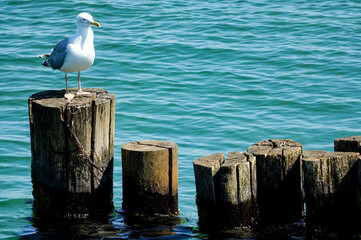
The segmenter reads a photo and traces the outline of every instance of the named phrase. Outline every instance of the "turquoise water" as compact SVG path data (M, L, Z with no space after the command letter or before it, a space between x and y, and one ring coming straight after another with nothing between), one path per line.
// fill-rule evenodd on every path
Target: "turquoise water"
M197 157L218 152L244 151L252 144L263 139L288 138L301 142L306 150L317 149L333 151L333 139L361 134L361 1L287 1L283 0L269 1L262 0L186 1L169 0L161 1L92 1L1 1L0 6L0 182L0 238L44 239L87 238L99 239L103 236L127 238L171 236L180 238L205 237L197 229L197 214L195 202L195 189L192 162ZM82 87L96 87L106 89L117 96L115 141L114 198L115 208L120 210L122 202L121 171L121 144L131 141L150 139L173 141L179 145L179 203L181 223L170 227L142 227L126 224L121 213L115 214L109 224L91 223L69 227L40 226L34 223L32 212L32 188L30 176L31 153L26 99L38 91L65 88L64 73L43 67L36 55L48 53L57 41L72 34L75 28L74 18L81 11L87 11L101 24L102 28L94 28L96 55L95 65L82 73ZM69 87L77 87L76 74L69 74Z

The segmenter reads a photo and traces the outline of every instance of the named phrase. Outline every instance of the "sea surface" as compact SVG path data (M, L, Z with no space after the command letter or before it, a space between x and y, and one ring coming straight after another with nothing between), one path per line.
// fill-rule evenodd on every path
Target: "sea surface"
M205 238L211 237L198 229L194 177L192 161L198 157L220 152L245 151L250 145L263 139L280 138L297 140L307 150L333 150L333 140L341 137L361 135L361 2L357 0L290 1L282 0L216 0L203 1L187 0L162 0L114 1L98 0L76 1L28 0L16 1L2 0L0 4L0 239L46 239ZM116 95L115 157L114 176L114 202L116 210L107 222L97 222L46 224L37 223L32 211L31 154L27 99L31 94L50 89L61 89L65 87L64 74L42 66L38 55L48 53L58 41L74 33L77 13L90 12L102 28L94 27L96 58L93 66L81 74L83 87L103 88ZM139 224L126 223L122 213L122 191L121 144L145 139L165 140L177 143L179 147L179 203L180 215L176 223ZM76 72L69 75L69 87L77 87ZM306 235L290 233L288 238L305 239ZM245 234L245 238L256 238L260 235ZM336 238L337 234L329 234Z

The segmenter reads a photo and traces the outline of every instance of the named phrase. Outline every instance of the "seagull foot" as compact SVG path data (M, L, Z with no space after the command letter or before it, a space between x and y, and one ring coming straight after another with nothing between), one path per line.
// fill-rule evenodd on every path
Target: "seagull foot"
M72 99L76 96L72 93L67 93L63 96L67 99L68 102L72 101Z
M81 90L80 90L75 94L78 96L82 96L91 95L91 93L89 92L84 92Z

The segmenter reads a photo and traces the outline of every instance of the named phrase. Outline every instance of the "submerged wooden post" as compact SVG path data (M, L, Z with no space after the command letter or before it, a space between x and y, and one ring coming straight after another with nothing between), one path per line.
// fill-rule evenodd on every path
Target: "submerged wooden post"
M312 225L327 225L331 224L336 225L348 225L355 220L355 214L357 214L356 203L357 173L359 154L350 152L331 152L327 153L323 151L304 151L302 161L304 177L304 189L306 205L306 221Z
M301 164L300 160L302 152L302 144L296 142L292 140L282 139L271 139L267 141L264 140L257 143L248 148L247 152L256 156L257 174L257 193L260 219L261 223L279 223L297 220L302 216L303 209L301 171Z
M148 215L150 216L158 214L169 215L176 215L179 213L178 206L178 149L177 144L171 142L151 140L132 142L126 143L121 146L122 150L123 187L123 208L127 213L132 214Z
M198 210L199 220L199 224L202 228L210 230L217 230L252 225L255 220L257 212L256 189L256 171L255 158L251 155L245 155L240 152L230 152L227 157L226 161L224 161L224 154L220 153L195 159L193 163L195 176L197 194L196 199Z
M37 215L58 218L84 218L90 215L107 215L113 208L113 155L115 111L115 96L102 89L85 89L90 95L74 98L71 102L67 102L62 91L46 91L37 93L29 97L29 112L31 139L32 160L31 164L34 202L34 210Z

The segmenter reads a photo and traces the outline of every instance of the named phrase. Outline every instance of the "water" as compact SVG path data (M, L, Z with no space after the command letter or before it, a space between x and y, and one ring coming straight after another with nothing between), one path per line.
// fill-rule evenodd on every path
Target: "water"
M5 0L0 3L0 166L0 239L48 239L119 237L164 237L195 238L208 236L198 231L194 180L192 162L197 157L219 152L244 151L252 144L263 139L288 138L303 143L306 150L317 149L332 151L334 139L347 136L360 135L361 91L361 19L361 3L357 1L286 1L282 0L270 1L261 0L187 1L168 0L162 1L101 1L9 1ZM63 73L42 67L37 55L48 53L57 41L72 34L75 28L74 18L81 11L89 12L103 27L94 29L95 37L96 59L93 66L82 73L82 87L97 87L107 89L117 96L115 141L114 200L116 209L120 211L122 202L121 171L121 144L131 141L150 139L173 141L179 145L179 203L181 222L172 226L147 226L127 225L121 213L115 213L110 223L92 223L75 225L45 226L36 223L32 215L32 188L30 176L31 153L26 99L38 91L65 88ZM69 75L69 86L77 87L75 73Z

